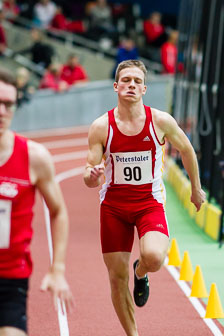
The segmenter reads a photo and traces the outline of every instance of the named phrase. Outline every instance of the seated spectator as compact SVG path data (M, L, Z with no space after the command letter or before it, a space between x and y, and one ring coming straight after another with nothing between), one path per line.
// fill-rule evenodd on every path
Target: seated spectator
M108 5L106 1L107 0L97 0L95 6L89 7L89 19L90 23L89 28L89 34L92 38L97 40L103 36L101 35L108 36L115 31L115 28L112 23L112 14L111 9Z
M56 11L56 7L55 3L49 0L39 0L34 7L34 23L40 28L48 28L52 20L55 15Z
M146 40L147 44L154 47L161 47L161 46L167 39L167 37L165 31L165 27L162 25L161 20L161 14L158 12L155 12L151 13L148 19L144 21L143 27Z
M52 63L48 68L40 82L39 88L42 89L51 89L58 92L62 92L68 89L69 86L66 81L62 80L61 76L62 74L62 68L61 64L56 63Z
M51 27L57 30L62 30L70 32L77 33L81 34L85 32L85 28L84 24L82 20L77 20L71 21L67 19L66 18L64 15L60 6L58 6L54 17L51 23Z
M112 78L114 78L116 69L119 63L125 60L134 59L138 59L139 56L137 47L135 46L135 42L130 38L124 38L121 42L121 43L117 51L116 62L115 66L112 72Z
M176 65L178 52L177 48L178 36L178 31L174 30L170 32L168 39L168 41L163 44L161 48L161 62L163 66L164 70L163 72L165 73L174 74L176 69Z
M19 108L22 104L29 102L32 96L35 91L35 89L30 83L30 75L29 71L25 68L23 67L21 67L16 70L17 94L17 104Z
M79 84L84 83L88 81L88 77L85 70L79 63L79 62L78 58L76 54L72 54L68 57L67 64L64 65L62 69L62 73L61 78L69 84L70 86Z
M0 9L0 55L3 55L7 46L7 43L5 31L2 22L3 24L4 18L4 14L2 9Z
M16 4L16 0L4 0L3 3L3 9L5 16L6 19L12 22L16 19L20 12L19 6Z
M41 30L37 29L38 28L33 28L31 31L31 37L33 41L33 44L29 48L15 52L15 54L21 53L25 54L27 53L31 54L31 60L42 68L44 69L48 67L52 62L52 59L55 54L53 47L43 41L44 36Z

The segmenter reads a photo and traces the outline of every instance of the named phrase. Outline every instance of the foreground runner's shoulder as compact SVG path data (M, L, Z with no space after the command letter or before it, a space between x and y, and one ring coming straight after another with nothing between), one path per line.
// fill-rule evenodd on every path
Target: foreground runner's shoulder
M35 184L37 179L42 177L46 177L50 176L54 174L54 166L52 157L49 151L41 144L31 140L28 140L28 150L29 154L30 170L31 179L33 183L34 184Z
M41 161L42 163L46 161L49 162L49 161L52 162L52 157L50 153L47 148L43 145L34 141L30 140L28 140L28 147L29 155L31 159L31 160L36 161Z

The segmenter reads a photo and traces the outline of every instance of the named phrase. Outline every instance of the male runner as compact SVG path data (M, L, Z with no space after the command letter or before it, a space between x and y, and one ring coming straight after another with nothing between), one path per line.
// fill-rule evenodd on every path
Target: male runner
M134 299L137 306L142 307L146 302L149 295L149 286L147 272L154 272L159 270L164 261L169 243L169 232L164 208L165 198L165 190L162 180L163 158L163 146L166 139L179 151L185 168L189 176L192 187L191 199L198 211L205 198L205 194L201 188L196 157L193 148L185 134L178 126L175 120L167 113L143 105L142 97L146 92L145 78L146 74L146 69L142 61L130 60L119 63L115 77L114 90L118 95L118 105L112 110L95 120L89 129L89 148L84 180L88 187L98 187L101 182L101 175L105 174L105 181L100 192L101 212L101 238L103 257L108 270L111 288L112 301L119 319L125 331L127 336L138 336L137 326L135 322L133 301L128 287L129 271L129 260L134 237L134 226L136 226L139 237L140 257L134 264ZM104 157L104 165L101 163Z
M54 169L51 157L47 150L41 145L16 134L9 129L17 96L16 82L13 75L0 68L0 336L27 336L27 321L26 310L28 282L32 269L32 262L30 254L30 245L32 234L31 224L33 215L33 207L35 199L35 189L39 190L47 205L50 213L53 247L53 263L43 280L41 287L42 291L51 290L54 299L55 307L57 307L57 298L64 301L68 309L72 308L73 299L64 275L65 269L65 255L68 233L68 217L61 191L54 177Z

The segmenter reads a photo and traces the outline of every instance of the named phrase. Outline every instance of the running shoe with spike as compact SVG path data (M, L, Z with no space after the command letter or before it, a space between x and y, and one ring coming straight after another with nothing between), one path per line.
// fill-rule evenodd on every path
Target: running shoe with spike
M148 277L146 274L144 278L138 280L135 273L135 270L139 261L140 260L136 260L133 265L134 271L134 289L133 293L135 304L139 307L141 307L145 305L148 299L149 295L149 284Z

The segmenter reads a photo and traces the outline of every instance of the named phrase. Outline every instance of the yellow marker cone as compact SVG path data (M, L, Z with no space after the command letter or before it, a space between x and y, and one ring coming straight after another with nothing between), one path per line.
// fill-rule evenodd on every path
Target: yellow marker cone
M181 264L181 260L179 250L176 239L174 238L173 238L171 243L171 247L169 253L169 258L168 265L176 266L180 266Z
M180 275L179 280L192 281L193 279L193 270L189 255L190 254L186 251L185 250L183 260L181 264Z
M208 295L204 281L201 269L199 265L197 265L196 268L193 278L192 286L191 290L191 294L189 295L192 297L203 298L207 298L208 296Z
M205 318L224 318L224 314L221 303L218 293L218 291L215 283L212 283L209 296L208 302L206 310Z

